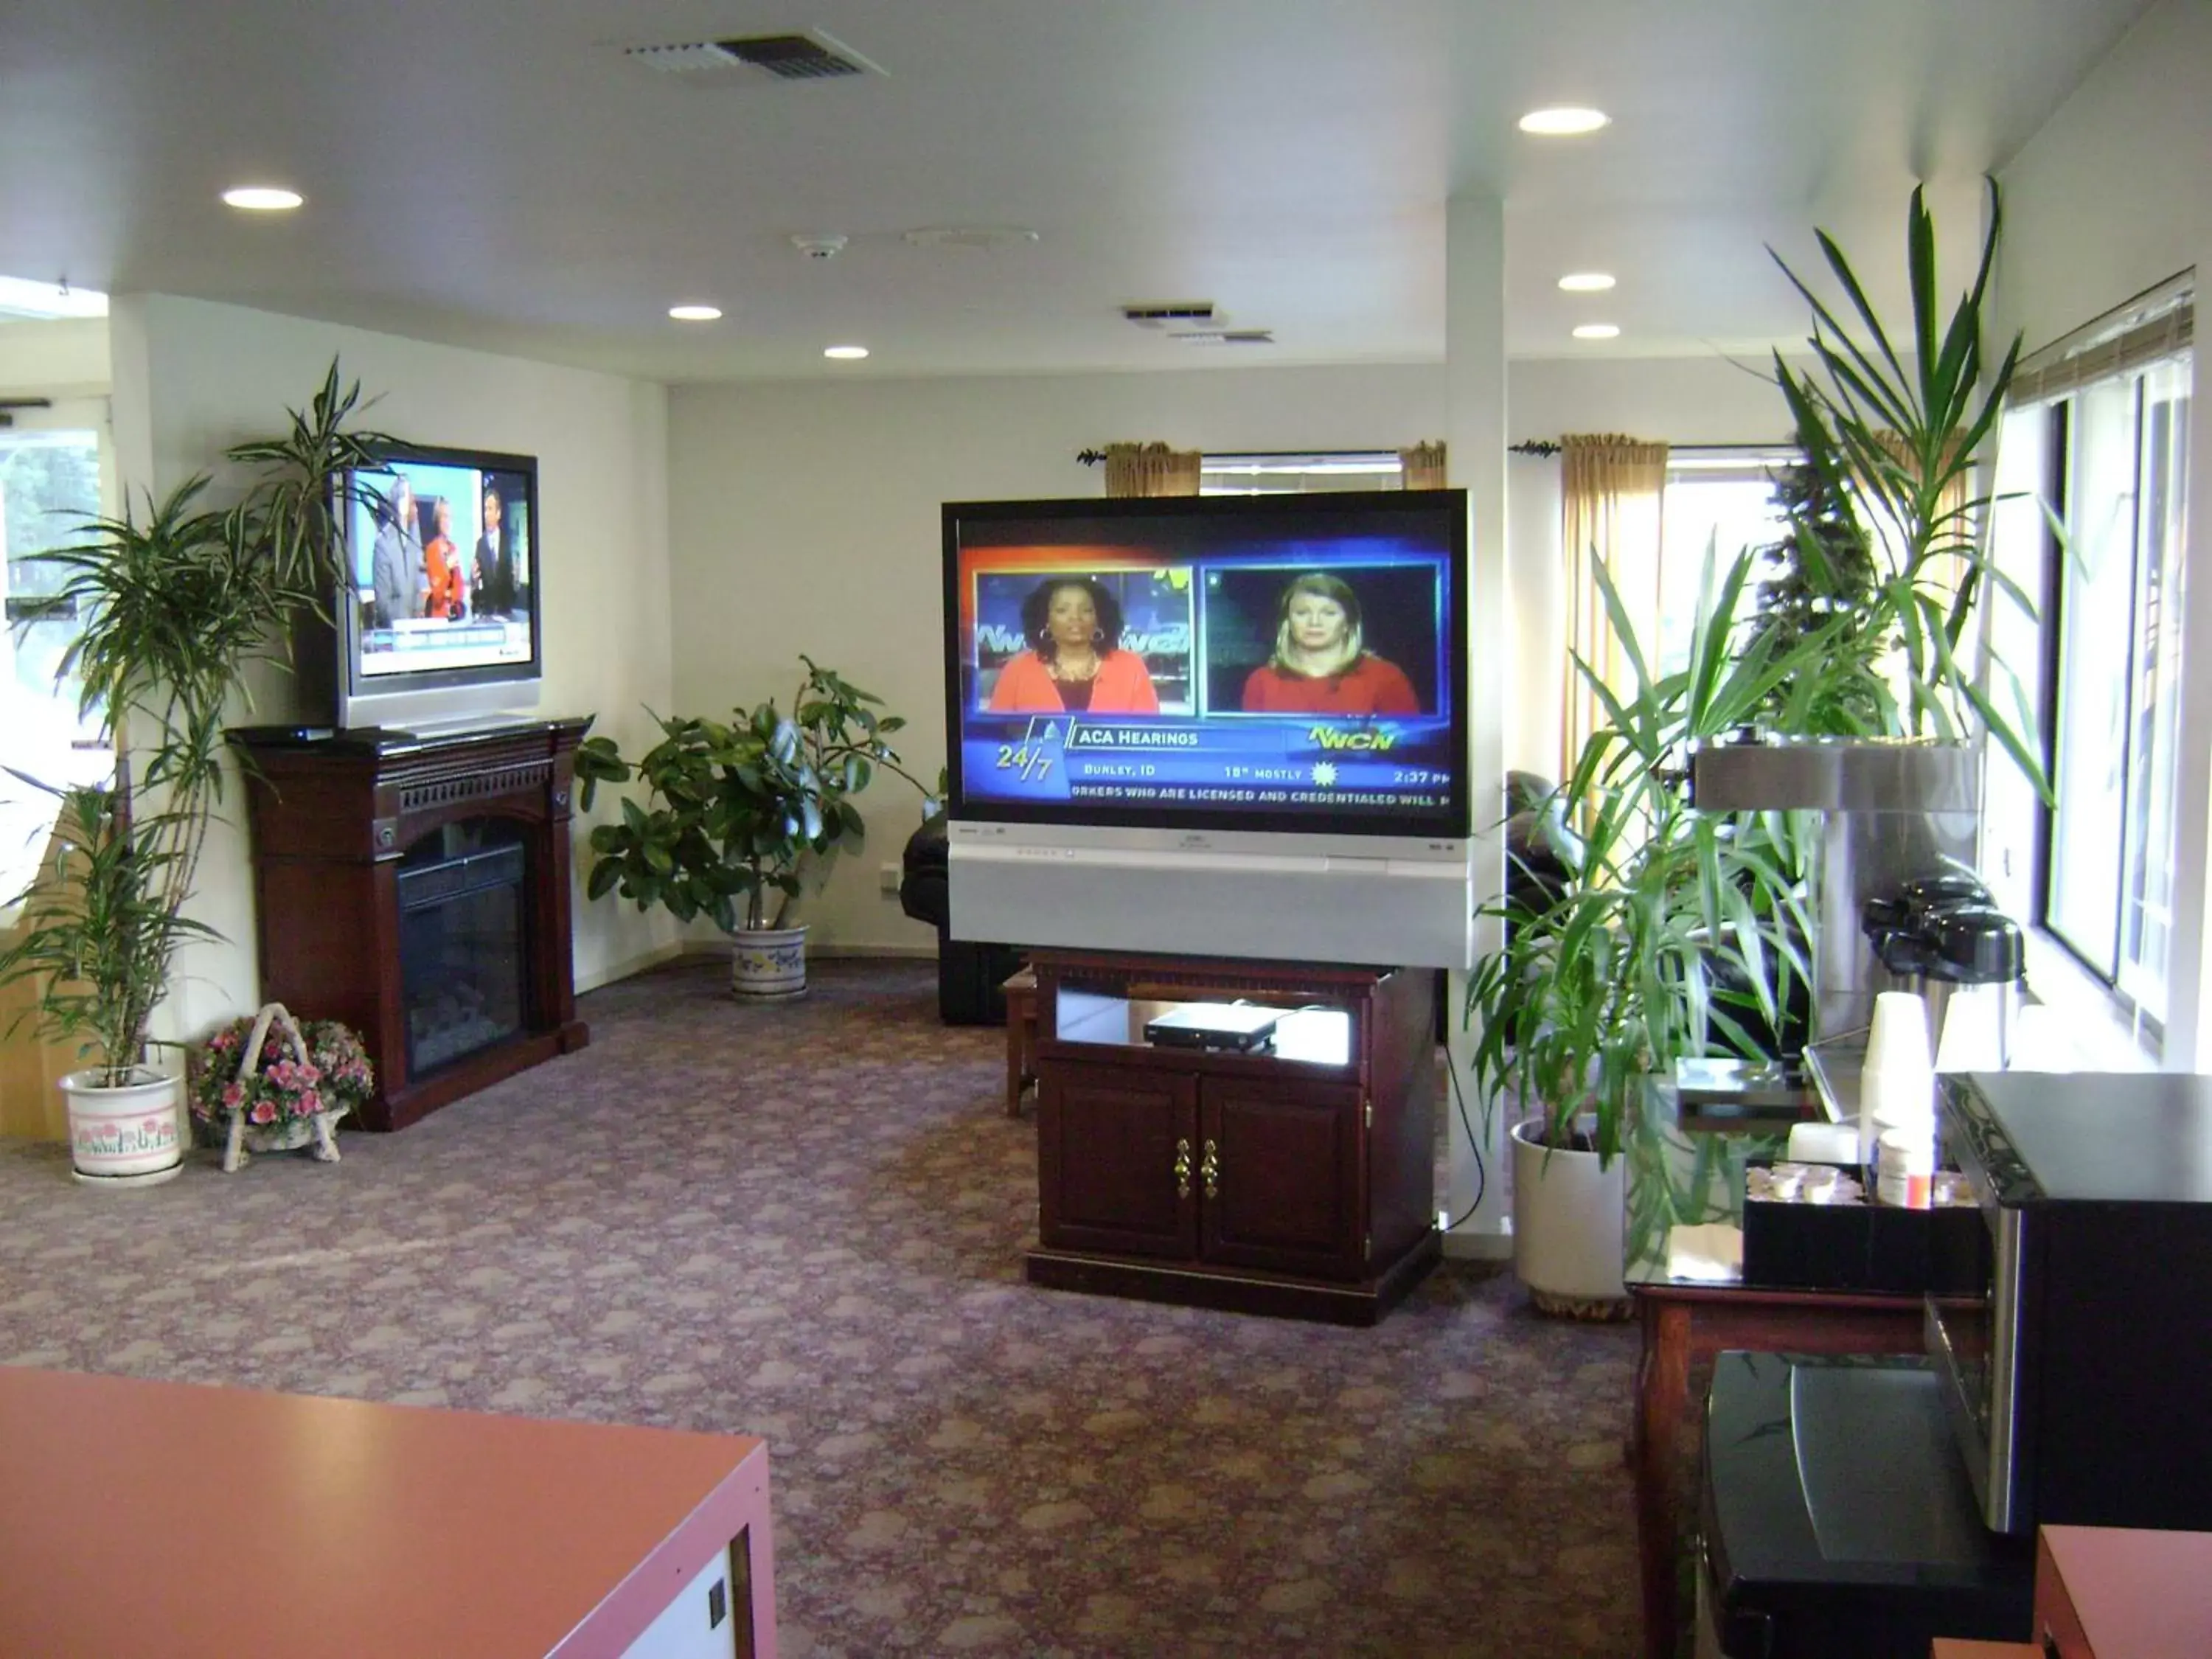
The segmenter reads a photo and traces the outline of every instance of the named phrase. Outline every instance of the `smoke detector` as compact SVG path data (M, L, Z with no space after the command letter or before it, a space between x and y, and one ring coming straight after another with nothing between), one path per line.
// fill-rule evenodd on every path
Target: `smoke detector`
M792 245L809 258L814 260L827 260L834 257L848 245L848 238L840 234L799 234L789 237Z
M799 33L624 47L623 56L641 66L696 83L772 79L788 82L815 82L886 73L883 69L818 29Z

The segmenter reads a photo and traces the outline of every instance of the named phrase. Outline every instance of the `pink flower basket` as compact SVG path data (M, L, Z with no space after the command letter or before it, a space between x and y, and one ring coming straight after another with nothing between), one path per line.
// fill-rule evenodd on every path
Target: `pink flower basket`
M187 1091L190 1110L206 1137L225 1146L224 1170L237 1169L248 1152L283 1151L312 1146L321 1161L337 1161L338 1152L331 1131L339 1118L371 1097L374 1077L362 1040L338 1021L296 1021L281 1004L272 1003L213 1032L191 1051Z

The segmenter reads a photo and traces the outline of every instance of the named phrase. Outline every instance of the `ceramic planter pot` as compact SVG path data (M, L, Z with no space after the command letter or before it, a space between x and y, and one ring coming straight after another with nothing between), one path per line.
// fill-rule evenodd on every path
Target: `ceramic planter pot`
M1630 1308L1624 1283L1626 1154L1616 1155L1605 1168L1595 1152L1548 1149L1540 1139L1546 1121L1531 1118L1513 1127L1515 1269L1540 1310L1582 1317L1624 1317Z
M794 927L741 931L733 937L732 989L738 999L746 1001L786 1000L805 994L806 988L805 943L807 930L804 925Z
M137 1067L131 1082L119 1085L102 1085L97 1071L81 1071L64 1075L58 1083L67 1104L75 1179L86 1184L118 1187L155 1185L173 1178L181 1166L184 1145L179 1126L182 1080Z

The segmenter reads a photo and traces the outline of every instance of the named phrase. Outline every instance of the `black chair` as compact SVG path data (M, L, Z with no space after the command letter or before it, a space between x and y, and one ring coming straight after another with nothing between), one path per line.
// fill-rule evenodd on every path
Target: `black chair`
M909 837L904 850L900 897L906 915L933 925L938 930L939 1018L948 1024L1004 1024L1006 1015L1002 984L1022 966L1022 957L1014 946L952 939L950 935L947 821L941 812L926 820Z

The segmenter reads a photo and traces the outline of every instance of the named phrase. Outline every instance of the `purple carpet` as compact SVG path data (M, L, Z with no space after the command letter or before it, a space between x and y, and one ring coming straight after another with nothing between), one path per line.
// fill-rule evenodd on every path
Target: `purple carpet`
M1632 1331L1540 1320L1509 1275L1448 1263L1376 1328L1355 1330L1032 1289L1021 1278L1036 1204L1034 1121L1005 1118L1003 1035L939 1024L928 963L818 961L805 1000L763 1009L733 1005L722 962L686 962L582 998L592 1044L386 1136L345 1133L340 1165L271 1154L227 1178L204 1152L173 1182L139 1192L90 1192L70 1182L65 1148L0 1140L0 1362L527 1414L756 1433L770 1443L778 1604L786 1659L908 1654L1059 1656L1625 1656L1637 1650L1636 1554L1623 1446L1635 1350Z

